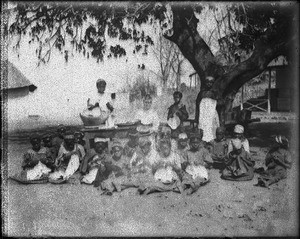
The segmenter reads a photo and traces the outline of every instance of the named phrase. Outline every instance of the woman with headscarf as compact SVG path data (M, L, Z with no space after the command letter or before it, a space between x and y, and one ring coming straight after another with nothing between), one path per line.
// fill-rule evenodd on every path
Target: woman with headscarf
M287 177L287 169L290 169L292 164L292 160L290 152L288 150L289 146L289 142L287 138L284 136L279 135L275 137L275 144L270 150L266 156L265 163L265 164L267 168L264 172L262 172L260 177L258 179L258 184L259 186L268 187L272 184L273 184Z
M239 181L245 181L252 180L254 176L254 163L255 163L251 158L251 154L246 151L242 145L242 143L241 139L237 138L231 140L232 149L231 152L226 155L225 160L225 168L222 172L221 178L226 180Z
M217 96L216 92L212 90L212 86L213 86L215 80L213 76L207 76L205 80L205 84L203 90L200 91L197 97L196 102L196 108L195 119L197 124L198 122L198 128L203 130L203 138L202 140L206 142L210 142L212 140L216 137L216 128L220 126L219 123L219 117L216 109L217 103Z

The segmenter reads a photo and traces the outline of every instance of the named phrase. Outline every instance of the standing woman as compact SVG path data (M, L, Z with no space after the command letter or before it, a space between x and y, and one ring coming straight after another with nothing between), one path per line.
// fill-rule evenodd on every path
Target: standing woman
M204 89L201 90L198 95L196 101L196 109L195 120L198 124L198 128L203 130L203 141L209 142L213 140L216 136L216 128L220 126L219 121L219 117L216 109L217 103L217 97L216 92L212 90L212 86L213 86L215 80L213 76L207 76L205 80Z

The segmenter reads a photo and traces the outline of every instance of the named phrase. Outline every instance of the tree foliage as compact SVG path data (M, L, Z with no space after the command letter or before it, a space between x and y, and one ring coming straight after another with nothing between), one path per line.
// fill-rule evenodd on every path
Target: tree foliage
M65 59L68 60L68 52L65 48L66 44L70 43L87 57L91 56L101 61L106 57L120 57L127 54L126 50L119 44L108 46L107 38L115 38L121 41L130 41L134 43L133 53L148 54L148 47L154 43L151 35L142 29L144 25L159 26L164 33L164 37L176 44L185 58L189 61L203 81L206 75L213 75L216 79L213 87L225 101L232 102L232 97L242 85L261 73L272 60L282 55L287 57L289 63L295 63L297 59L298 41L298 29L299 15L297 2L259 2L225 3L221 5L217 3L206 3L200 2L178 3L132 2L110 3L89 2L83 3L70 2L66 3L48 2L32 2L30 3L17 3L14 21L9 27L9 32L19 37L18 45L23 35L29 33L32 41L40 42L36 53L41 62L45 62L50 59L51 51L54 47L64 53ZM218 36L219 49L224 56L228 57L227 61L220 61L214 54L209 44L197 27L207 23L198 17L204 9L208 9L215 14L221 7L225 12L221 19L215 18L220 26L220 21L226 21L226 31Z

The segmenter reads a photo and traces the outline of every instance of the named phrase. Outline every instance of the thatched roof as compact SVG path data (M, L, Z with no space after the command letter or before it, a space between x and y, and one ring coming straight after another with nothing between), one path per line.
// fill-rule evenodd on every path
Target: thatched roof
M33 86L33 85L23 74L20 70L15 67L12 63L8 61L8 66L7 68L8 72L7 76L8 76L7 82L7 86L3 88L10 89L21 88L26 87Z

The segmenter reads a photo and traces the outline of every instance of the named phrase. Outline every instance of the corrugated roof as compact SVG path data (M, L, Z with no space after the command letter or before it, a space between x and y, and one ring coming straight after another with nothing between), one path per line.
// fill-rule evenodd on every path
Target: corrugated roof
M8 69L7 67L8 73L8 78L7 87L4 87L8 89L20 88L29 86L33 85L23 74L19 69L10 62L8 60Z

